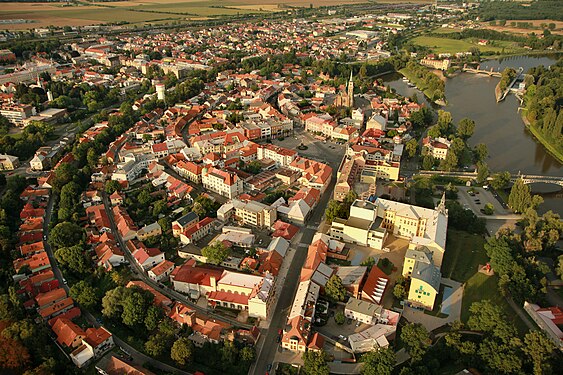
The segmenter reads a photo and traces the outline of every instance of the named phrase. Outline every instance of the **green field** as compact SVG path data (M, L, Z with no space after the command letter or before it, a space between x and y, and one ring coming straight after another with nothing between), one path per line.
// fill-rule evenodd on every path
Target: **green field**
M498 276L487 276L481 273L476 273L466 282L463 296L461 318L462 322L467 323L470 314L469 309L472 303L483 300L489 300L495 305L501 307L508 319L517 329L521 335L525 334L529 329L525 323L513 310L506 300L499 292L497 287L498 281Z
M450 53L465 52L473 47L477 47L482 52L489 52L510 53L517 52L524 49L517 46L514 42L500 41L490 41L488 45L484 46L477 45L477 39L464 39L460 40L427 36L418 36L411 40L413 44L427 47L436 53Z
M488 260L484 246L485 240L482 236L456 230L449 230L447 236L447 241L446 250L441 269L443 277L448 278L464 283L464 292L462 304L461 320L466 323L469 316L469 309L472 303L486 299L491 300L494 304L502 307L503 311L522 334L528 331L528 327L514 312L503 296L499 293L497 285L498 281L498 276L487 276L477 271L478 264L484 265Z
M480 235L454 230L449 230L447 236L446 250L441 268L443 277L450 278L456 281L465 282L471 278L476 272L479 264L484 265L489 260L483 246L485 242L484 238Z

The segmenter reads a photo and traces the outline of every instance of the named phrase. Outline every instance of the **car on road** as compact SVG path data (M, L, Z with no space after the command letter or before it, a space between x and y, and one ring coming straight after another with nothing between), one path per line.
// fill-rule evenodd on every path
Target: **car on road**
M271 371L272 367L272 364L271 363L266 366L268 367L266 367L268 372Z
M280 343L281 341L281 337L279 334L277 337L277 343Z
M47 239L47 235L45 235L42 237L44 238L42 239L46 241Z
M63 280L62 278L63 284L67 285L67 281L64 277Z
M344 341L348 340L347 339L344 335L339 335L338 338Z

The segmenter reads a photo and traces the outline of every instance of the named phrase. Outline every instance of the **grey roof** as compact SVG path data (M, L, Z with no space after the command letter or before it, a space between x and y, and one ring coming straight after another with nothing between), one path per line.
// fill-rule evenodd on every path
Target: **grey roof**
M439 289L441 278L441 274L440 269L435 266L431 263L430 264L416 261L411 274L411 278L418 279L424 281L431 286L437 291L439 291Z
M380 315L382 311L382 306L374 304L370 302L361 300L353 297L351 297L346 305L346 309L363 314L368 316L372 316Z
M193 212L189 212L176 220L182 227L186 225L186 224L195 220L198 220L198 215Z

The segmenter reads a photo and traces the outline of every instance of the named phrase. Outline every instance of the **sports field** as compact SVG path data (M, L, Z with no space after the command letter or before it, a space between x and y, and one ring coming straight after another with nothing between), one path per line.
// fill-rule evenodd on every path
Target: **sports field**
M517 46L515 43L506 41L490 41L488 45L483 46L478 44L478 39L464 39L460 40L436 37L424 36L419 36L411 40L414 44L429 47L434 53L448 53L467 52L471 47L476 47L483 52L501 52L508 53L517 52L524 49Z
M367 0L227 0L219 2L212 0L129 0L121 1L88 3L84 2L70 6L55 2L49 3L2 3L2 12L0 12L0 20L16 20L21 19L31 21L31 23L4 23L0 25L0 29L14 30L50 26L79 26L117 22L126 22L130 24L159 23L169 20L192 19L198 19L252 13L267 13L286 10L290 7L300 7L337 5L363 3Z

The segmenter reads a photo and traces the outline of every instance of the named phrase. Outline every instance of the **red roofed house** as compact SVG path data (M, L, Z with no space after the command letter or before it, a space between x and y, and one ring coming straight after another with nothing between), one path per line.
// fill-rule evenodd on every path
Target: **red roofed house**
M147 248L142 242L138 241L127 241L126 245L132 254L138 264L145 270L151 269L152 268L165 260L164 254L160 249L156 248Z
M168 260L165 260L160 263L148 271L148 276L153 280L157 282L166 281L174 269L175 265L174 263Z
M105 352L113 347L114 343L112 334L103 327L97 328L89 328L86 332L86 336L82 341L82 345L71 353L71 358L77 367L81 368L88 364L93 358L98 357Z
M280 220L277 220L274 224L272 228L275 231L271 234L273 238L278 237L282 237L287 240L290 241L300 229L296 226L288 223L286 223Z
M71 348L74 348L82 344L82 339L86 336L86 332L85 332L78 326L74 323L68 319L64 318L56 318L55 323L52 327L53 331L57 337L57 342L61 345Z
M361 295L361 299L374 303L378 304L382 303L383 296L389 284L389 279L387 275L377 266L373 266L370 272L362 289Z

